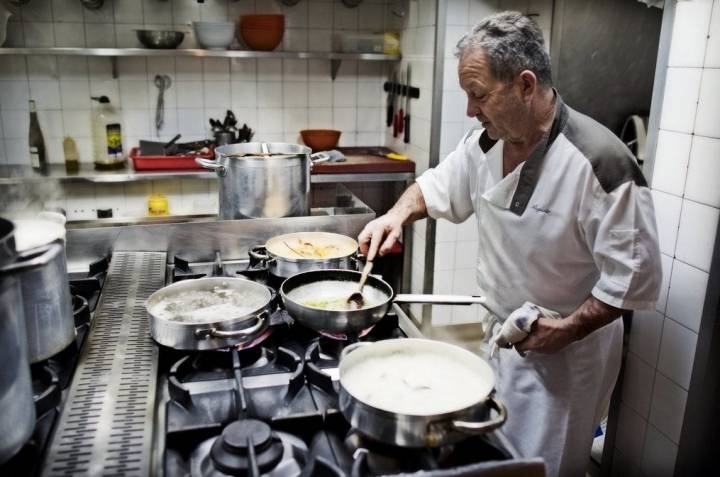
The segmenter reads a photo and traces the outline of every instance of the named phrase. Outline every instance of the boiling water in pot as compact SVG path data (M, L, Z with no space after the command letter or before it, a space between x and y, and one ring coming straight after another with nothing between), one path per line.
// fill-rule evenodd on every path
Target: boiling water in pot
M264 306L267 300L256 292L245 290L239 290L221 286L217 286L210 290L197 290L185 291L181 294L165 297L158 301L151 309L151 313L161 319L180 322L205 323L227 319L231 317L238 317L245 316Z

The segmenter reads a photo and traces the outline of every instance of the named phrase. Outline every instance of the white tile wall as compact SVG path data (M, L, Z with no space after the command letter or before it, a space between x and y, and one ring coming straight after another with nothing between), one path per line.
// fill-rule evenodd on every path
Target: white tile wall
M665 75L666 80L657 146L654 157L654 175L652 183L664 273L662 291L654 312L635 312L630 343L631 356L636 355L638 360L628 363L637 382L625 385L631 390L622 397L626 406L635 407L646 404L648 396L640 397L640 387L646 392L646 378L638 378L637 361L643 362L642 368L646 375L649 368L654 374L647 429L641 458L628 456L627 450L616 444L616 456L621 452L624 469L639 469L644 477L673 475L681 430L708 280L709 265L717 231L720 202L720 119L717 110L720 103L719 42L720 1L716 0L676 1L669 62L657 66L656 75Z
M298 141L298 130L310 127L342 128L341 146L383 144L385 128L380 122L380 111L386 99L382 89L387 67L381 63L343 62L338 79L331 82L329 60L308 60L124 57L118 59L119 78L113 79L108 58L13 56L0 60L0 123L13 120L9 128L0 128L0 162L30 163L25 145L29 97L37 100L42 127L52 162L63 162L61 142L65 134L76 138L82 161L92 161L90 125L91 95L107 94L122 113L126 150L143 138L169 139L178 131L186 141L209 136L208 118L223 115L225 110L232 107L241 124L245 122L256 131L255 139ZM199 4L194 0L138 0L106 1L102 9L89 12L76 0L34 0L23 7L22 15L10 22L8 46L80 46L95 47L138 46L133 29L146 27L189 30L184 23L195 20L227 20L246 13L285 13L287 28L283 48L289 50L332 49L331 38L336 32L399 30L413 33L414 43L403 40L404 53L414 61L414 80L422 89L423 102L430 105L435 0L422 2L425 31L419 35L419 23L390 15L391 0L371 0L352 10L339 2L308 0L291 7L282 5L279 0L214 0ZM392 141L391 146L413 154L413 158L426 166L429 147L422 119L429 120L431 111L419 109L413 111L421 128L410 146ZM169 74L173 83L165 95L165 126L157 135L153 122L158 91L153 82L155 74ZM127 213L145 214L145 196L139 197L131 187L133 199L143 203L125 207ZM188 33L182 47L194 47L193 33ZM418 2L410 2L415 11L422 7ZM191 196L183 205L195 203Z
M647 363L631 352L627 356L625 363L622 394L622 400L624 404L631 408L642 417L647 419L649 414L650 408L655 370L654 367ZM633 320L633 325L635 324L635 320Z
M627 406L621 404L619 422L616 437L616 447L622 450L625 455L632 461L637 461L642 458L647 422L642 416Z

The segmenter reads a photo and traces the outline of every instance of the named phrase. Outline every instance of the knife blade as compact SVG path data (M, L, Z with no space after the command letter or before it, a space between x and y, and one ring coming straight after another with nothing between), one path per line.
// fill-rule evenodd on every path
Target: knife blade
M409 63L406 70L406 95L404 123L404 143L410 143L410 99L411 77L411 67Z

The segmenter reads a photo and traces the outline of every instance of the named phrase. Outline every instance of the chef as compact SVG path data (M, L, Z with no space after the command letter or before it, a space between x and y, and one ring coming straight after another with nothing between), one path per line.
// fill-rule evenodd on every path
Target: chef
M660 258L651 193L630 152L607 128L568 107L552 85L550 65L540 30L533 21L517 12L504 12L483 19L457 43L459 82L467 97L467 115L478 119L482 126L464 136L453 153L411 185L387 214L369 222L359 236L361 250L370 259L386 253L401 237L403 225L428 216L461 223L475 213L479 233L477 279L481 293L488 297L487 307L502 322L529 311L540 311L521 341L506 340L494 359L498 396L508 406L508 420L501 430L525 457L544 457L549 476L584 476L595 429L606 410L620 367L623 325L619 318L623 310L652 309L658 296L661 278Z

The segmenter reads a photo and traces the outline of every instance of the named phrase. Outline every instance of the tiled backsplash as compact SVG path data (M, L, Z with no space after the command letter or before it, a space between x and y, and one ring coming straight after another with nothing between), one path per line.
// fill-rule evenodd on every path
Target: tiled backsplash
M663 274L662 292L655 311L634 313L622 400L626 413L621 412L618 435L623 435L623 442L617 442L612 475L671 476L674 470L708 281L711 257L720 215L720 121L720 92L720 0L676 1L668 64L658 64L658 75L666 75L657 145L654 155L652 186L662 258Z
M107 95L121 111L125 151L145 138L171 139L178 132L188 141L210 136L209 118L223 118L226 109L232 109L239 121L256 130L255 139L299 143L299 130L307 128L331 128L343 130L340 146L386 144L382 84L391 66L381 62L343 61L335 81L330 80L330 60L200 58L196 57L118 57L118 78L112 78L111 59L102 57L46 56L2 56L0 63L0 164L28 164L28 98L36 100L50 162L63 162L62 140L67 134L76 140L82 162L92 162L91 117L93 107L90 95ZM194 0L106 0L102 9L93 11L83 8L78 0L31 0L8 24L8 38L4 46L139 47L134 30L141 28L175 29L192 32L188 23L197 20L233 20L244 13L283 13L286 18L286 31L280 51L331 51L333 35L351 31L406 31L412 33L412 42L403 37L404 56L412 58L423 53L425 32L418 29L417 19L402 18L390 13L395 3L388 0L365 0L358 8L348 8L339 1L304 0L293 6L285 6L278 0L207 0L201 4ZM70 184L62 187L65 196L49 201L67 209L71 219L95 217L96 203L112 203L116 216L144 215L149 192L162 192L169 196L172 214L211 213L218 207L214 181L192 181L188 180L104 186ZM422 99L417 105L413 131L418 139L429 130L431 85L425 84ZM165 95L164 127L158 132L155 128L155 110L158 91L154 83L155 74L168 74L173 83ZM427 164L427 147L414 149L391 140L387 143L416 159ZM431 67L416 67L416 82L431 80ZM196 47L193 33L187 33L181 48ZM432 29L429 25L430 50L432 54ZM434 7L434 1L419 0Z

